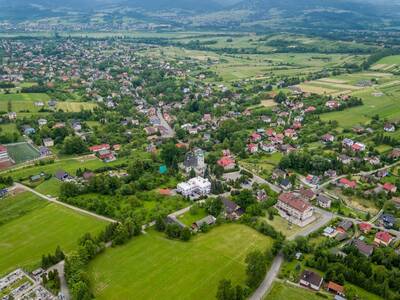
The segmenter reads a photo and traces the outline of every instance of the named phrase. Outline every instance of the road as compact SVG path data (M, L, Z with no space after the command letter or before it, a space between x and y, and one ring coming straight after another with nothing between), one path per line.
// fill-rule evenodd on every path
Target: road
M253 181L258 183L261 184L265 184L269 186L272 190L278 193L279 193L283 190L282 189L275 185L267 181L253 172L241 166L240 165L240 169L241 169L250 173L253 174Z
M172 128L166 121L163 116L162 112L160 108L158 108L157 111L157 117L160 119L161 125L167 129L167 134L164 134L163 137L168 138L173 138L175 136L175 132Z
M60 280L60 290L61 294L65 297L62 299L66 300L70 300L71 299L69 289L66 280L64 270L65 263L64 260L49 268L47 271L51 271L56 269L58 272Z
M260 285L257 289L252 295L249 299L252 300L258 300L262 299L267 294L278 275L282 264L284 260L283 254L279 253L274 259L268 272L267 272L266 276ZM299 236L306 236L319 229L325 225L332 220L335 215L329 212L316 208L314 209L322 215L317 221L310 225L305 227L303 230L289 237L288 240L292 240Z
M22 189L30 192L47 201L58 204L73 210L79 213L85 214L101 220L114 223L118 222L118 221L92 212L73 206L57 200L56 198L49 197L38 192L22 184L18 183L14 183L14 187Z

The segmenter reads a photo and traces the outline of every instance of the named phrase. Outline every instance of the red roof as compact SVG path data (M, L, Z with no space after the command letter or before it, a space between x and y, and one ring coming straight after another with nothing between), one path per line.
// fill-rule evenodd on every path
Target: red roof
M388 191L396 190L397 189L396 186L390 183L384 183L383 188Z
M261 135L257 133L252 133L251 136L252 139L255 140L261 139Z
M97 152L101 150L108 150L110 149L110 145L108 144L102 144L100 145L96 145L89 147L89 150L92 152Z
M6 147L2 145L0 145L0 153L7 152L8 151Z
M222 157L217 163L219 163L217 164L223 167L226 167L230 165L235 163L235 160L232 158L228 156L226 156Z
M165 196L170 196L172 193L170 189L159 189L159 194Z
M114 146L113 144L113 148L115 151L119 151L121 147L121 145L119 144L115 144Z
M371 230L372 226L371 224L367 223L360 223L359 225L359 229L364 232L369 231Z
M327 286L328 290L336 292L338 294L344 294L344 287L334 282L330 281Z
M309 204L292 193L288 192L290 193L283 193L279 196L278 200L282 202L301 212L303 212L310 208L311 207Z
M392 237L388 232L384 231L381 231L377 233L376 234L375 238L380 240L384 242L385 243L389 243L391 241Z
M342 184L347 186L351 188L355 188L356 186L356 182L354 181L352 181L346 178L342 178L338 181Z

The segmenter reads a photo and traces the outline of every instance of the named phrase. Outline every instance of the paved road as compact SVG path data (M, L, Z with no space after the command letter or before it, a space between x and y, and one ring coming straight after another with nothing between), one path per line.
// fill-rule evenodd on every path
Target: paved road
M55 268L58 272L60 280L60 291L64 297L63 299L65 300L69 300L71 299L69 289L66 281L64 269L65 264L64 260L46 270L48 271L55 270Z
M167 134L163 135L164 136L162 137L171 138L175 136L175 132L172 128L166 121L163 116L162 112L160 108L158 108L157 111L157 117L160 119L161 125L167 129Z
M50 202L55 203L84 214L89 215L96 218L105 221L112 222L114 223L119 221L88 211L74 206L73 206L57 200L56 198L49 197L38 192L24 185L19 183L14 183L15 188L20 188L33 193L40 197L41 198Z
M280 270L282 264L284 260L282 253L279 253L274 259L270 268L261 284L249 299L252 300L258 300L262 299L267 294L270 289ZM301 231L289 237L288 236L288 240L292 240L299 236L306 236L319 229L325 225L332 220L335 215L329 212L316 208L314 209L321 214L321 217L311 225L307 226Z
M248 172L252 174L253 174L253 181L258 183L261 184L265 184L269 186L272 190L278 193L279 193L283 190L282 189L275 185L267 181L253 172L241 166L240 165L240 169L244 169L243 170Z

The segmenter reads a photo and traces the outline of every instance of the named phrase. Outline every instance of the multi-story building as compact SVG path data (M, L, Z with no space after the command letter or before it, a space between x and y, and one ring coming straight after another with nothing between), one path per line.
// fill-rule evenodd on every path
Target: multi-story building
M211 191L211 182L207 179L200 177L195 177L185 182L179 183L177 186L177 192L182 194L184 196L203 196L208 195Z
M290 222L300 226L305 226L310 223L314 220L313 211L313 207L308 203L301 198L301 196L290 192L282 193L279 197L276 206L280 215L286 219Z

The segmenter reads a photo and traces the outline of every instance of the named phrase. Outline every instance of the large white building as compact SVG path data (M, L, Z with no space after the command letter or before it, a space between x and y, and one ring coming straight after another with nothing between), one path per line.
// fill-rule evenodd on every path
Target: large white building
M276 206L280 215L286 219L290 222L295 224L299 226L306 226L314 220L313 211L313 207L307 202L300 197L300 196L290 192L286 193L282 193L279 197Z
M200 196L203 196L208 195L211 191L211 184L209 180L201 177L196 177L191 179L186 182L179 183L177 186L177 192L182 194L184 196L196 196L196 194Z

